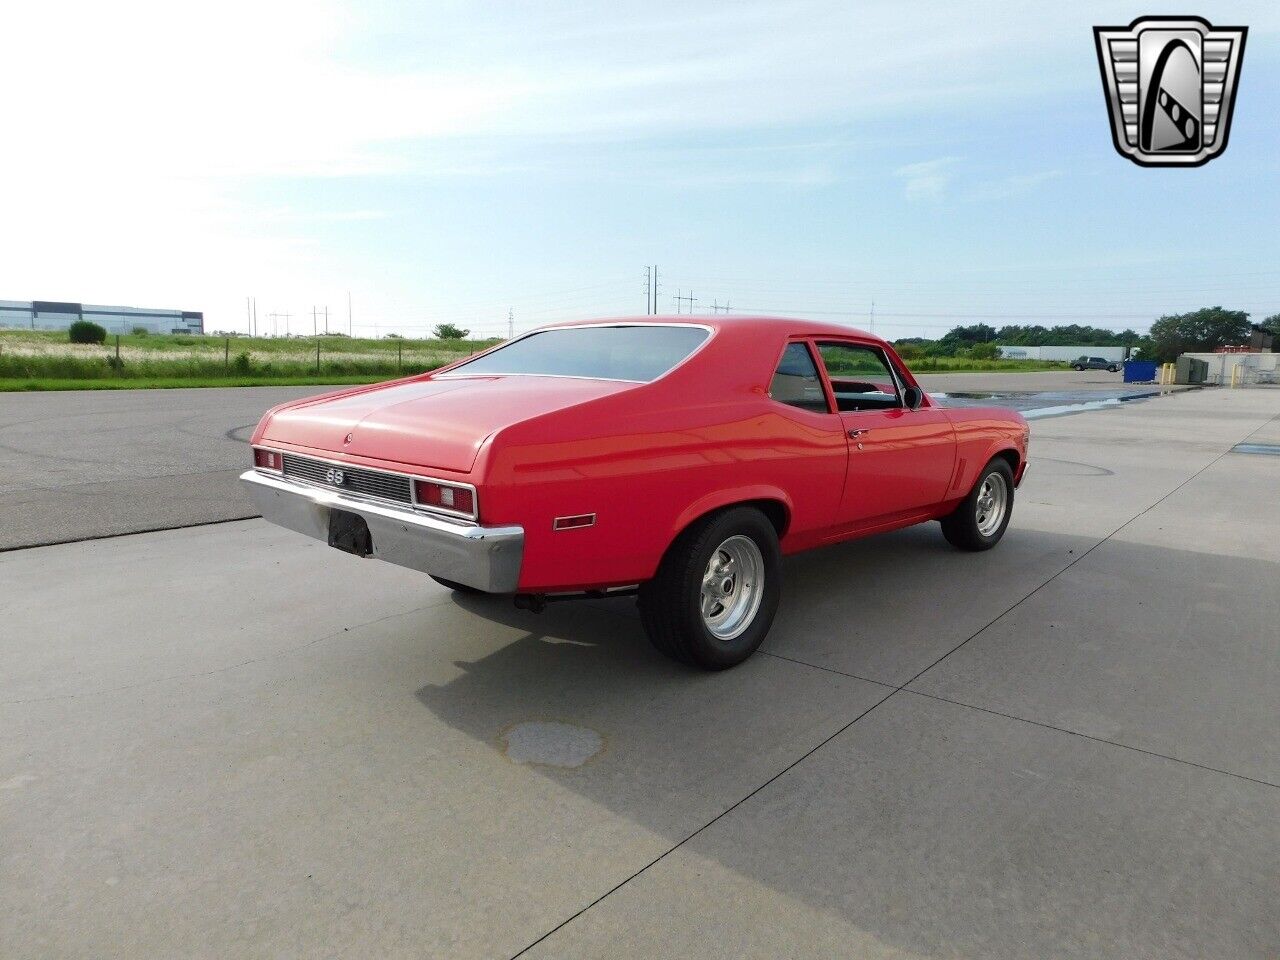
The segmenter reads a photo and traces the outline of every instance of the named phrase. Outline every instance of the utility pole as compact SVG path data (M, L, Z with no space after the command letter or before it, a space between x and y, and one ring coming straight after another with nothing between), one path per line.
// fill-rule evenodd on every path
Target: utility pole
M350 291L347 292L348 306L348 336L353 338L352 309L352 300Z
M253 297L252 317L253 319L253 336L257 337L258 325L256 309L256 297Z
M653 277L652 312L655 316L658 312L658 298L659 284L658 280L659 274L657 265L653 265L652 279Z
M513 339L514 335L514 331L513 308L509 308L508 315L508 339Z
M317 310L314 305L312 309L313 317L313 336L318 336Z
M646 265L645 269L646 275L646 288L645 292L646 298L646 315L651 315L653 311L651 310L652 298L652 267Z
M251 301L251 297L246 297L246 318L249 335L252 336L252 322Z
M287 312L282 315L284 319L285 334L286 338L290 336L289 327L289 321L292 315L292 314Z
M677 304L677 314L682 313L681 304L683 302L687 302L690 304L689 313L693 314L693 304L698 301L692 295L692 290L689 296L681 296L678 288L678 294L676 298L674 298Z
M329 311L327 305L324 308L324 309L326 336L329 335Z
M873 299L870 308L870 331L873 335L875 331L875 303Z

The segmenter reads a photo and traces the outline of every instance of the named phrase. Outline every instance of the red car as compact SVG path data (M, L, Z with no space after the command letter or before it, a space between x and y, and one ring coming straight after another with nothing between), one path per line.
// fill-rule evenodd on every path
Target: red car
M780 555L938 519L949 542L965 550L987 550L1002 538L1026 464L1029 429L1020 414L1007 409L943 409L929 399L886 341L850 328L790 319L678 317L581 322L542 328L428 374L286 403L266 413L252 437L254 468L241 477L266 519L351 553L414 568L455 590L515 595L516 603L534 609L563 595L637 593L644 627L659 650L709 670L733 666L755 652L771 625L781 594Z

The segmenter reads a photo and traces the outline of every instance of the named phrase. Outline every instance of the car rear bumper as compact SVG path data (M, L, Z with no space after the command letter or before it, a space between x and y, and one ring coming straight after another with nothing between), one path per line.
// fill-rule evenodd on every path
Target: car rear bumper
M520 526L485 527L466 521L429 515L407 508L376 502L256 470L248 470L240 478L265 520L328 543L331 511L336 509L360 516L367 524L372 542L372 557L485 591L499 593L516 591L523 557L524 531Z

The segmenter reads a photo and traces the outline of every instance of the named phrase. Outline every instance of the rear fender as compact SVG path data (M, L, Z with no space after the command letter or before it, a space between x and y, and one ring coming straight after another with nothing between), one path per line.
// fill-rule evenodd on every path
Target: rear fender
M679 514L673 527L668 533L668 546L690 525L698 519L720 509L745 502L765 500L779 503L783 507L788 522L793 514L793 505L790 497L780 488L764 484L758 484L717 491L702 497L695 501ZM783 534L787 533L787 524L783 525Z

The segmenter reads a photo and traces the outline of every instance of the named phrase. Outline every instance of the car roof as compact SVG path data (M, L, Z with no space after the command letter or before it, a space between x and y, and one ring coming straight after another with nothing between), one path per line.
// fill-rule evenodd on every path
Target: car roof
M636 316L610 317L561 322L543 326L540 330L582 326L645 325L685 325L707 328L719 334L749 337L764 335L789 337L818 336L853 337L881 344L888 343L881 338L856 327L798 318L761 315L733 315L689 316L640 315Z

